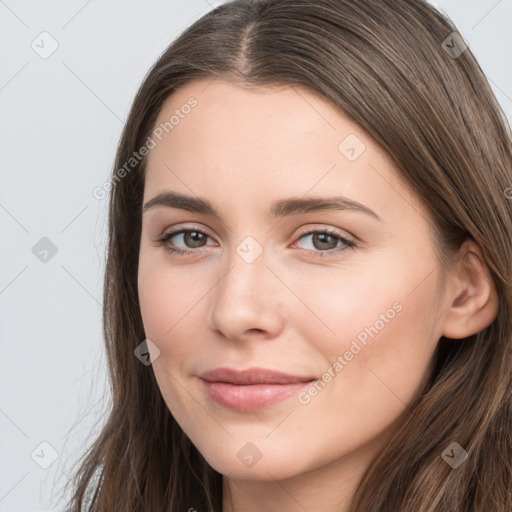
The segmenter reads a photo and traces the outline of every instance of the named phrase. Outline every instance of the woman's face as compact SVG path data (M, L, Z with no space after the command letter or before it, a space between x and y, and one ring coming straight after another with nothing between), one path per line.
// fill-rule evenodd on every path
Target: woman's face
M419 393L430 371L436 345L443 332L443 311L447 304L446 290L427 215L419 201L399 179L387 155L360 127L323 99L301 87L273 87L253 92L217 79L190 82L166 100L156 123L147 162L138 282L141 310L146 336L158 349L153 351L153 368L165 402L180 426L214 469L231 477L267 480L291 477L329 465L364 464L382 447L407 404ZM262 369L295 377L287 380L259 371L237 377L236 371ZM219 368L235 370L235 374L205 374ZM177 231L163 243L157 240Z

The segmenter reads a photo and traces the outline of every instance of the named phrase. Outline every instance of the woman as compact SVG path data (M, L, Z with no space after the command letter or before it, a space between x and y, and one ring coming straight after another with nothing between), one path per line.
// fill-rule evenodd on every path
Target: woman
M104 297L104 330L113 394L112 410L102 432L82 461L70 510L79 510L83 500L91 511L193 511L314 510L348 512L510 511L512 507L511 385L512 151L510 128L477 62L451 22L422 0L237 0L218 7L193 24L166 50L147 75L136 97L121 139L110 185L109 244Z

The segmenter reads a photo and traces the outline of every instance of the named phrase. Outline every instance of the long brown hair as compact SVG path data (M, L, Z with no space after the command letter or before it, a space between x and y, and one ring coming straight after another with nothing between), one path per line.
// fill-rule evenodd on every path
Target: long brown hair
M510 512L512 508L512 214L512 139L509 125L473 53L464 46L453 23L424 0L237 0L221 5L195 22L168 47L146 76L136 96L118 147L110 191L108 251L104 287L104 334L112 397L111 410L100 434L82 458L73 483L75 491L68 510L78 511L95 473L101 473L100 485L92 496L90 510L108 512L222 510L222 476L209 466L175 421L161 395L151 367L141 364L132 352L145 338L138 299L137 280L145 158L120 177L119 170L148 139L164 100L179 87L196 78L231 80L249 86L298 85L320 94L356 122L388 152L400 174L423 201L430 212L441 264L446 264L465 239L473 239L481 249L499 294L499 311L494 321L484 330L463 340L440 339L433 372L422 394L404 412L400 429L364 475L352 504L351 512L451 512ZM467 460L454 470L440 455L455 440L470 454Z

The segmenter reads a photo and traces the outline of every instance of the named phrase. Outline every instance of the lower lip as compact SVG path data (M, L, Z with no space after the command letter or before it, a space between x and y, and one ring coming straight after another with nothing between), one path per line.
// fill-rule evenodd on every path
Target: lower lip
M204 385L207 394L214 402L223 407L241 412L251 412L270 407L300 392L300 390L309 385L312 381L289 384L269 384L237 385L219 382L211 382L201 379Z

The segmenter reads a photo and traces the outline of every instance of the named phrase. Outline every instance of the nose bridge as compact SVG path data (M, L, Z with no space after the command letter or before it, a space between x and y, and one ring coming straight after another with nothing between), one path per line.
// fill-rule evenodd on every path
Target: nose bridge
M262 244L252 236L246 236L233 249L229 255L225 273L218 283L210 310L209 322L212 329L220 331L227 337L235 339L243 336L244 332L251 329L262 330L274 334L281 324L278 309L275 304L278 299L278 292L276 288L276 278L267 266L269 262L267 253Z
M262 291L258 286L266 283L271 273L267 267L268 261L268 255L263 245L255 237L248 235L243 238L233 249L229 258L229 264L228 272L223 281L225 281L223 288L233 298L238 297L251 301L258 300L259 296Z
M263 242L260 243L254 236L250 235L244 237L242 241L236 246L235 251L240 258L244 262L250 266L258 260L266 260L266 257L262 258L264 251Z

